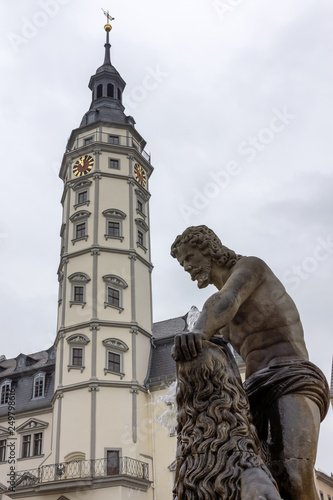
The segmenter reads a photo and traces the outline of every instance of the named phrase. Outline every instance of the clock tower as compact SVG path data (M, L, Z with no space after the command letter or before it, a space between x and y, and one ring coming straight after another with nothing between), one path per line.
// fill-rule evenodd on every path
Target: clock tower
M144 150L146 143L135 127L135 120L124 113L122 101L125 82L111 62L109 37L112 25L106 23L105 60L90 79L89 86L92 93L92 101L79 126L71 132L60 170L60 176L64 184L62 199L61 254L58 272L59 294L54 410L54 456L56 464L75 459L96 461L104 459L109 468L116 467L120 475L125 460L132 460L140 470L137 481L141 482L139 489L148 487L148 466L142 457L150 455L150 433L138 432L138 423L150 419L145 414L147 397L144 383L149 359L152 319L151 288L151 270L149 207L149 179L153 170L149 156Z

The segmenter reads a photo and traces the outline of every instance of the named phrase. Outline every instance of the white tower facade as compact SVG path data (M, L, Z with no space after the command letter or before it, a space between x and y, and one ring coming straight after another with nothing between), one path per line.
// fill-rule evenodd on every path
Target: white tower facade
M147 393L144 383L149 359L152 322L150 237L149 232L149 178L153 170L149 156L144 150L146 143L136 129L133 118L125 115L121 97L126 84L111 63L109 36L111 26L106 24L105 62L90 79L89 86L92 92L92 102L79 127L72 131L60 170L60 176L65 185L62 198L63 214L61 233L61 255L59 269L59 304L56 346L56 363L54 405L54 463L79 460L91 463L91 468L104 467L106 476L126 474L130 468L136 471L131 479L142 492L148 488L149 467L145 458L151 455L150 432L138 432L138 423L148 422ZM121 486L130 486L128 475Z

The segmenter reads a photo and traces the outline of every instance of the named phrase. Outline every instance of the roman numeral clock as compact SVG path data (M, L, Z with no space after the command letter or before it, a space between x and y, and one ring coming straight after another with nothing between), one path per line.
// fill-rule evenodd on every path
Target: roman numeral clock
M92 156L88 155L83 155L76 161L73 167L73 174L77 177L81 177L88 174L92 169L94 165L94 160Z
M134 176L137 182L144 187L146 186L147 179L146 174L142 166L137 163L136 163L134 167Z

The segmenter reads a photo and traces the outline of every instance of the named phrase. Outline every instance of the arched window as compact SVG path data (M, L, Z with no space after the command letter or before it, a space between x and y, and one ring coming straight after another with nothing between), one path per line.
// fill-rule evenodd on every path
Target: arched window
M8 403L10 393L11 389L11 381L7 380L2 383L1 388L0 404L3 405Z
M114 85L112 83L108 83L107 86L107 96L113 98L114 98Z
M121 102L122 96L121 90L119 87L117 90L117 96L118 100L120 100Z
M44 397L45 383L45 374L43 373L39 373L34 376L33 394L33 398L39 398Z
M96 98L98 98L102 97L103 93L103 88L102 84L100 84L97 86L96 93Z

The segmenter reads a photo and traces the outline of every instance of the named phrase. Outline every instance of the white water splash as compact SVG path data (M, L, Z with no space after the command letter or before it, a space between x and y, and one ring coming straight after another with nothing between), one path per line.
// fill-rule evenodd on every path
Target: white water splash
M190 332L193 331L194 326L200 314L200 313L199 309L195 306L192 306L189 311L187 317L186 322L187 320L188 329Z
M156 403L160 402L164 402L168 407L162 414L157 416L157 421L160 422L163 427L167 428L170 434L174 434L177 423L176 395L176 386L177 384L175 380L167 389L167 391L165 394L161 395L157 398Z

